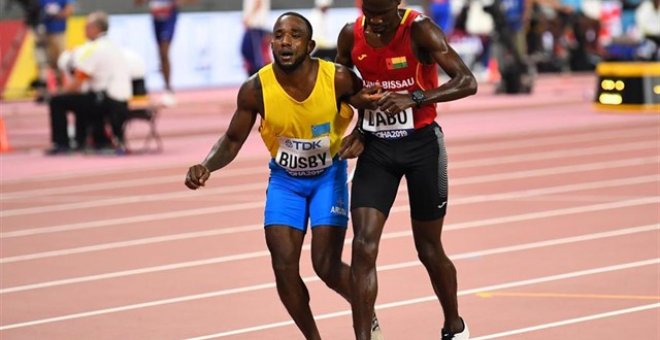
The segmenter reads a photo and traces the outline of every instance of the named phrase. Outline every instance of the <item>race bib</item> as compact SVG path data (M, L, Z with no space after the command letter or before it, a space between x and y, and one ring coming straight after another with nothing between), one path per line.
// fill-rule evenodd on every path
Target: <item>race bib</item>
M279 148L274 161L293 176L313 176L319 174L332 165L333 161L330 152L330 139L327 135L313 139L298 139L283 137L279 137Z
M364 118L362 122L362 129L371 133L380 138L387 139L395 139L407 136L413 132L414 126L413 111L411 107L394 115L389 115L379 110L365 110Z

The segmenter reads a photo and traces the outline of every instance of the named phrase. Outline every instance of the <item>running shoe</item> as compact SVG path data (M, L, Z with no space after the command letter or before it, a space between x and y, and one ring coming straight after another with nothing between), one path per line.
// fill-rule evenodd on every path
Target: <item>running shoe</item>
M461 318L462 324L463 322L464 327L462 331L458 333L452 333L448 332L443 329L442 332L442 336L441 340L468 340L470 335L468 327L464 320Z
M371 335L370 339L373 340L384 340L380 326L377 318L375 314L374 313L372 320L371 331Z
M162 94L160 98L161 104L162 105L166 107L170 107L175 106L177 102L174 93L171 91L167 90Z

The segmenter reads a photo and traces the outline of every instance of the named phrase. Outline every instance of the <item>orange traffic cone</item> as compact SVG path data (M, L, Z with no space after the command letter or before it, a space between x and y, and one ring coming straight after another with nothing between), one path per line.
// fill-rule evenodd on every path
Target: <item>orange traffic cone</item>
M0 117L0 153L3 152L8 152L12 150L10 145L9 142L4 121L1 115Z
M488 81L491 83L496 83L500 81L501 77L497 60L495 58L491 58L489 59L488 68Z

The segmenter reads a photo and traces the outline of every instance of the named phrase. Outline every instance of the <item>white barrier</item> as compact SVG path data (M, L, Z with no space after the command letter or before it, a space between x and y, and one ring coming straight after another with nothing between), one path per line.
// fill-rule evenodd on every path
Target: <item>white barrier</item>
M175 89L229 86L237 86L247 78L243 68L240 46L244 29L241 20L241 11L225 12L180 13L170 52L172 67L172 82ZM159 62L151 18L148 14L111 16L109 36L114 41L135 51L143 57L147 65L147 87L151 90L161 90L164 85L159 69ZM337 36L344 23L355 20L358 14L357 8L333 8L328 12L329 34ZM271 11L271 22L286 11ZM309 16L310 9L295 10L305 16Z

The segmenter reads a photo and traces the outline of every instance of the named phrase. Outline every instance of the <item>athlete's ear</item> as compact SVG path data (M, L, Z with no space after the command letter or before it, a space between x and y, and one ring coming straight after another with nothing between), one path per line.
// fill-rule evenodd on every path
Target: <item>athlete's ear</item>
M311 54L314 50L316 46L316 42L314 40L310 39L308 43L308 54Z

